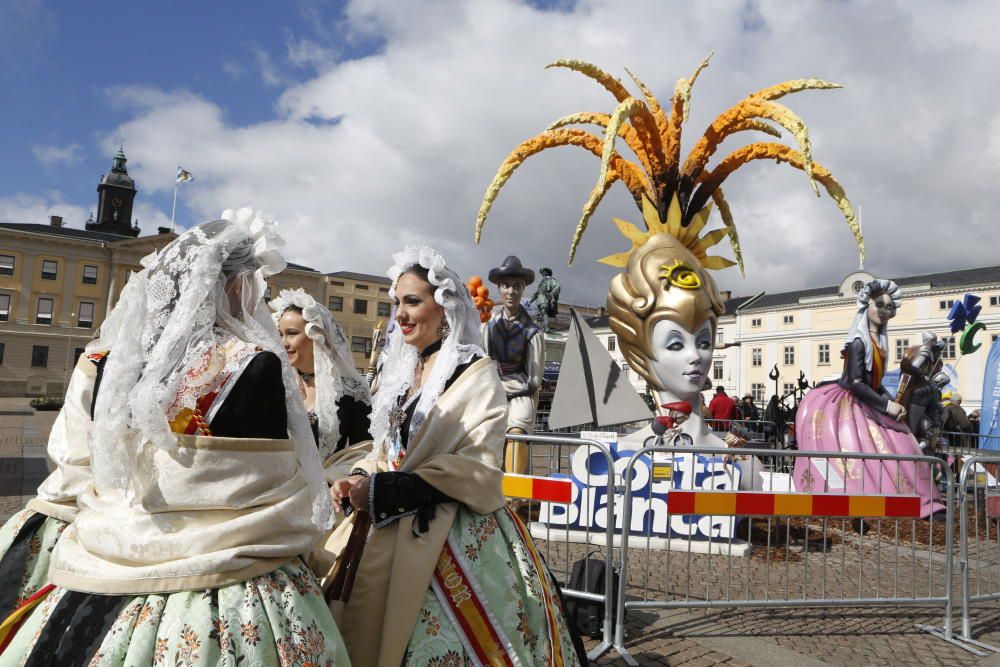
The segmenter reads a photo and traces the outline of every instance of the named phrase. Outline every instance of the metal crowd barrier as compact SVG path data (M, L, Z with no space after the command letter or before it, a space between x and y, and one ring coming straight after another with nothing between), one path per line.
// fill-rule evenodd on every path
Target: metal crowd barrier
M951 432L941 432L940 437L938 451L957 456L967 456L982 452L996 451L1000 454L1000 435L981 435L977 433Z
M959 477L959 489L964 491L959 511L960 537L959 563L961 579L961 606L962 612L960 640L972 646L1000 653L1000 648L972 638L971 617L971 603L1000 599L1000 487L995 477L1000 467L1000 453L974 453L965 459ZM981 655L985 653L969 648L971 652Z
M543 507L541 500L521 494L523 504L521 510L531 533L552 573L560 583L564 596L599 602L604 605L603 638L600 644L587 654L590 659L595 660L611 648L614 631L612 614L614 610L613 579L614 557L614 520L608 520L604 529L595 529L588 525L584 530L571 531L568 519L564 529L534 521L542 513ZM527 475L537 478L550 478L555 473L569 474L573 466L573 457L581 448L585 449L587 462L584 474L576 476L585 482L586 490L573 493L590 494L601 488L606 495L606 517L611 518L618 514L616 508L614 462L608 444L599 441L564 435L536 435L508 434L508 440L524 443L529 450ZM604 593L597 594L569 587L573 563L597 551L604 563L605 579ZM595 455L602 458L608 472L605 483L591 484L597 474L591 472L590 458ZM508 478L517 477L507 474L505 478L505 486ZM551 512L552 503L546 503ZM589 563L584 566L587 573Z
M735 456L757 468L774 450L650 446L632 455L622 473L624 488L621 526L633 526L633 512L641 511L640 526L646 520L645 536L621 531L621 576L613 646L628 664L637 664L625 647L626 613L634 609L831 606L940 605L944 610L942 627L919 626L924 630L955 644L952 629L954 487L951 469L937 457L852 453L782 452L781 457L810 458L826 479L822 492L808 493L738 491L734 469L723 460ZM666 498L654 498L652 485L645 497L634 498L632 481L639 461L694 468L696 454L711 458L703 464L714 475L713 490L669 488ZM920 518L920 499L915 495L899 495L895 488L883 488L883 462L912 465L914 476L943 482L945 511L943 540L936 540L934 527L943 523L933 516L926 522ZM654 500L673 531L673 518L684 517L677 524L681 529L691 515L720 537L707 541L670 538L655 570L650 566ZM835 481L846 473L856 480L860 470L860 493L850 494ZM762 552L764 558L737 558L734 554L746 548ZM918 549L916 536L927 525L928 545ZM877 480L865 476L870 461L876 461ZM828 555L835 543L840 545L839 557ZM791 550L792 542L802 542L801 550ZM745 517L740 527L736 517Z

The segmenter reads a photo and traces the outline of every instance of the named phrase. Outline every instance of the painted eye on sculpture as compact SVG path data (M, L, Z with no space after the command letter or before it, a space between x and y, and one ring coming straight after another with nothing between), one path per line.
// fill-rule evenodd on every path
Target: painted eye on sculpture
M695 290L701 288L701 280L695 271L677 258L672 265L661 265L661 271L660 278L667 282L669 286L677 287L682 289Z
M684 345L679 341L675 341L668 344L666 348L667 350L675 352L683 350Z

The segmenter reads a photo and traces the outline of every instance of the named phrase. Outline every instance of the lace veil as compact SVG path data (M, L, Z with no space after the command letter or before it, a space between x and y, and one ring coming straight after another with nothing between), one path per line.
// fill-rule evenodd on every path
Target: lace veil
M446 265L444 258L431 247L410 247L393 255L394 265L386 272L392 283L389 296L394 298L398 278L411 268L418 265L428 270L428 278L434 289L434 300L444 308L446 320L451 331L444 341L429 375L424 382L409 429L411 437L418 432L424 420L458 366L467 363L475 356L486 356L481 346L480 323L478 313L461 278ZM369 457L376 459L387 444L385 440L389 429L389 414L412 384L419 356L417 349L405 343L401 334L396 330L389 335L381 360L381 372L378 379L378 390L374 395L372 417L372 436L376 444Z
M130 494L132 478L131 458L138 447L155 446L172 451L178 446L168 421L182 408L195 408L195 396L178 395L179 382L187 374L205 370L201 366L217 345L234 337L273 353L283 360L282 369L289 429L301 471L312 494L313 523L326 528L332 520L332 506L294 373L263 300L264 278L282 270L286 264L279 250L285 243L275 230L276 224L247 208L225 211L220 219L204 223L182 234L160 252L142 259L143 269L131 277L96 338L87 347L88 352L105 351L109 353L95 407L92 466L96 487Z
M340 438L340 429L337 401L345 395L370 406L372 401L367 382L357 373L347 339L342 329L333 318L329 310L300 288L293 290L284 290L269 304L277 321L288 308L295 306L300 309L306 322L305 334L313 342L316 395L315 410L319 425L319 450L322 460L333 453Z

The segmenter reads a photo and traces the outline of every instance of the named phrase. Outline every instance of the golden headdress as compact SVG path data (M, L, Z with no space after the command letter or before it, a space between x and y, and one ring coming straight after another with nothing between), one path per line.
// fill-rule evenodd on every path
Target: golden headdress
M865 255L862 234L852 206L842 188L826 168L813 161L807 126L794 112L774 100L804 90L837 88L841 86L818 79L792 80L757 91L716 117L681 163L681 128L687 118L692 86L711 56L701 63L691 77L678 79L668 114L643 82L626 70L642 94L642 99L632 96L620 81L590 63L562 59L548 66L575 70L595 80L614 96L619 104L611 115L592 112L575 113L559 119L540 134L520 144L504 161L486 192L477 219L475 238L478 244L486 218L501 188L525 159L548 148L573 144L601 157L600 177L586 202L572 239L569 257L570 265L591 216L613 183L622 181L641 210L646 231L618 218L613 219L620 232L632 243L631 249L602 258L601 262L626 269L612 280L608 298L611 327L619 337L626 360L654 386L660 384L648 373L652 325L668 317L691 331L724 312L721 298L708 270L737 265L744 269L736 226L720 185L741 165L757 159L773 159L804 171L818 197L818 181L839 207L855 237L862 259ZM708 162L726 137L749 129L780 137L780 126L792 134L799 149L772 142L755 142L732 152L708 171ZM728 236L736 259L708 255L707 250ZM708 222L713 203L719 208L724 227L699 235ZM566 126L590 123L604 128L604 139L595 134ZM616 140L622 140L637 159L631 162L616 151Z

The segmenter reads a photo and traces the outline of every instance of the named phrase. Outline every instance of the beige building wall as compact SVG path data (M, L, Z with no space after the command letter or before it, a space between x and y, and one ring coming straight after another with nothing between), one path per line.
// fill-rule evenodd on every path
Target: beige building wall
M389 321L392 309L392 303L389 296L390 281L387 277L346 271L339 271L325 275L325 285L326 291L325 302L334 317L344 330L350 344L356 368L363 373L367 370L373 347L373 331L379 322L383 332Z
M129 269L138 269L140 258L167 244L175 235L169 233L136 238L123 237L43 225L0 225L0 365L0 396L47 395L60 397L78 355L93 337L124 285ZM9 258L13 258L13 268L9 272Z

